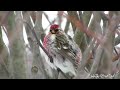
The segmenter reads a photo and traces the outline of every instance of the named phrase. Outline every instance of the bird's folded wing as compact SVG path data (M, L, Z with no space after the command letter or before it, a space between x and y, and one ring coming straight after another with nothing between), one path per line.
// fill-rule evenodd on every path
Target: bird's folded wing
M60 35L56 37L56 44L57 52L62 56L65 58L67 58L74 64L72 65L76 65L76 59L78 51L78 47L74 47L77 46L75 44L77 43L74 43L72 39L68 37L67 37L64 35ZM70 41L70 39L71 39L71 40ZM71 43L72 43L72 44L71 45Z

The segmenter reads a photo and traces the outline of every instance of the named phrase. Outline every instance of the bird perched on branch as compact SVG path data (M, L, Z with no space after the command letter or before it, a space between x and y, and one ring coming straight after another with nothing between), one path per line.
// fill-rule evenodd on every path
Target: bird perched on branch
M53 63L55 66L55 67L60 69L63 73L69 77L73 78L74 77L76 76L76 70L78 67L80 63L82 56L82 54L80 48L78 46L70 36L66 34L65 33L63 30L59 29L59 25L53 24L55 25L51 25L49 33L44 38L43 45L44 47L53 58Z

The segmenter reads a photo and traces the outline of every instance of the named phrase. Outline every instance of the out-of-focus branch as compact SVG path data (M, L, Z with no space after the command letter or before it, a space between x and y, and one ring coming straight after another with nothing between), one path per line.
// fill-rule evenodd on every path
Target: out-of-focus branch
M82 22L83 21L82 18L82 11L78 11L79 15L78 13L79 17L79 18Z
M45 30L44 28L44 31L58 19L56 18L52 21L51 22L48 16L45 12L43 12L44 16L45 16L49 23L49 24Z
M104 12L105 11L99 11L99 15L100 14L102 19L106 21L109 20L108 14L107 16Z
M118 54L116 55L115 53L112 58L112 62L116 62L114 61L119 60L120 54L120 52L117 51ZM92 62L93 62L93 54L92 52L89 56L88 60L87 60L86 64L88 64Z
M102 34L102 30L100 26L101 16L99 13L99 11L93 11L93 18L89 27L89 29L96 32L97 33ZM98 29L99 27L99 31Z
M97 50L95 58L92 66L90 71L90 75L92 75L96 73L99 66L100 61L104 51L103 48L104 47L99 46Z
M5 28L5 27L2 26L3 30L8 37L8 34Z
M45 31L43 30L42 21L42 16L43 12L41 11L37 11L36 14L36 18L35 27L36 33L38 38L42 40L42 42L43 42L45 34Z
M119 44L120 44L120 36L117 36L115 39L115 46Z
M82 17L82 19L81 20L84 26L85 29L85 27L88 28L88 25L90 21L92 13L92 11L84 11ZM87 37L88 36L84 33L84 36L86 44L88 45L88 41L87 43L89 36Z
M11 11L10 11L0 11L0 26L2 26L9 27L7 26L9 17L12 13ZM8 36L7 32L3 27L3 29L7 36Z
M0 26L6 22L8 18L8 16L9 16L11 12L9 11L0 11Z
M10 76L10 71L8 69L8 60L9 56L8 58L9 54L7 48L3 40L2 35L2 30L0 26L0 78L10 78L11 74Z
M83 22L85 27L88 27L88 23L89 24L92 13L92 11L84 11L82 17Z
M57 17L58 23L58 24L60 27L61 29L61 25L63 17L62 18L64 11L58 11Z
M81 49L82 52L84 52L87 46L86 34L85 36L84 32L83 33L81 29L83 29L83 32L85 27L86 27L86 25L87 27L90 19L91 13L86 11L84 13L84 17L83 15L78 17L81 17L81 20L79 20L81 23L83 27L83 28L79 28L80 30L76 30L75 32L74 39L75 41ZM81 14L80 13L80 15L81 15ZM77 29L78 29L78 28L77 28Z
M13 20L14 21L10 23L13 23L14 22L13 26L14 24L14 26L10 32L10 36L9 40L11 41L10 46L10 54L13 61L12 60L13 65L12 63L13 67L13 72L14 78L19 79L25 79L26 77L25 62L25 53L26 55L24 43L23 32L23 24L22 20L21 11L16 11L16 15L14 15L14 17L11 21Z
M32 68L30 67L32 72L28 73L32 76L31 78L37 79L41 78L42 79L48 78L48 74L47 76L45 69L46 70L44 66L42 55L41 55L38 44L37 44L35 39L30 29L33 28L33 25L30 19L31 13L30 12L26 12L23 17L24 17L24 21L28 23L29 24L25 24L25 27L28 40L30 47L31 52L32 52L33 57L32 61L33 60L31 64ZM38 16L40 15L36 15L35 27L34 25L35 28L35 32L37 32L37 36L39 39L40 41L41 36L40 35L40 31L39 33L40 29L40 25L37 24L40 24L41 20L40 16L39 18ZM36 14L38 13L37 11ZM40 21L37 21L38 20Z
M34 11L32 11L31 16L34 24L36 21L36 12Z
M73 20L76 20L74 19L79 20L78 13L77 15L77 11L67 11L68 15L71 17L72 17ZM76 29L76 27L73 22L71 22L73 30L74 33Z
M103 37L99 35L101 37L97 37L95 34L95 32L94 32L83 26L83 25L79 20L75 19L72 18L74 17L69 16L64 13L63 16L65 17L72 22L73 22L73 23L80 31L85 33L86 34L91 37L94 37L98 42L96 43L103 44L101 39L99 39Z
M48 16L44 11L43 13L44 15L50 24L52 24Z
M103 39L103 44L99 45L98 50L97 48L96 53L94 61L92 67L90 71L90 75L96 74L99 69L100 72L98 73L108 74L112 73L111 72L112 65L111 67L112 61L112 55L114 44L113 40L114 41L115 32L114 34L116 26L119 24L120 20L117 16L114 16L114 13L112 17L110 17L109 22L109 26L107 28L105 35Z
M64 31L66 34L68 32L70 24L70 23L67 19L66 25Z
M95 43L95 39L91 40L91 41L89 45L86 49L84 53L83 54L81 64L80 69L83 69L87 63L87 61L88 63L90 58L91 60L91 55L90 51L93 49L94 45L93 44Z
M29 24L26 22L25 22L30 28L30 29L36 40L39 46L40 46L50 59L51 62L53 62L53 59L46 50L42 45L37 37L36 33L34 32L34 28L31 28Z
M108 22L109 20L102 19L103 21L103 35L104 37L108 26Z
M112 62L112 58L114 46L114 41L116 28L118 25L120 21L120 18L119 20L118 16L116 16L113 12L113 14L114 15L109 18L109 22L105 35L103 39L104 45L103 43L104 50L104 54L101 61L101 67L100 65L101 69L100 68L99 72L105 74L110 74L112 71L112 65L111 67Z
M5 62L5 57L1 56L0 54L0 65L2 66L3 70L5 70L6 73L9 78L10 76L10 71L9 71L6 63ZM2 55L3 55L3 54L2 53ZM4 58L4 61L3 59ZM7 57L7 59L8 59L8 58Z

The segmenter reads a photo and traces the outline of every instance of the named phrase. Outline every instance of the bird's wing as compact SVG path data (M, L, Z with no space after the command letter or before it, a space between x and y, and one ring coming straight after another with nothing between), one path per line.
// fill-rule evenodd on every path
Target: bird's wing
M71 37L64 34L62 35L60 35L56 36L56 44L57 52L62 56L64 57L62 58L68 58L73 64L74 65L76 66L77 65L79 60L76 60L80 58L77 58L77 54L78 54L80 50L78 46L76 44L72 39Z

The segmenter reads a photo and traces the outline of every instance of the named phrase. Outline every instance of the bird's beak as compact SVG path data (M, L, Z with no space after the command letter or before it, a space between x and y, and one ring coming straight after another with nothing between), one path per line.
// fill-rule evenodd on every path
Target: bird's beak
M54 34L56 33L55 30L51 30L51 33Z

